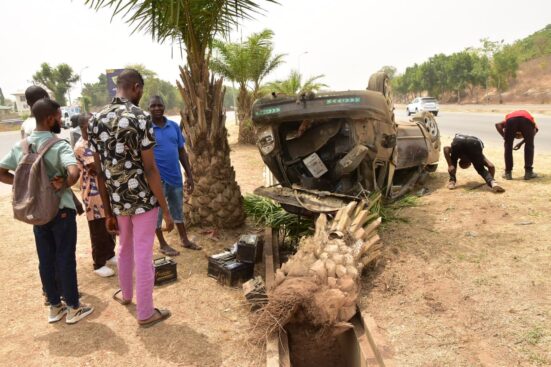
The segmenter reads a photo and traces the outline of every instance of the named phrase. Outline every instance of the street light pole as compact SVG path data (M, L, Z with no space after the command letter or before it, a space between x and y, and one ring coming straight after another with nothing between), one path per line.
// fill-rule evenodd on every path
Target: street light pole
M79 73L79 78L81 90L81 95L82 93L83 86L82 81L82 72L85 70L89 68L89 66L86 66L80 70Z
M298 55L298 73L300 74L301 70L301 66L300 59L301 61L301 56L309 53L308 51L304 51Z

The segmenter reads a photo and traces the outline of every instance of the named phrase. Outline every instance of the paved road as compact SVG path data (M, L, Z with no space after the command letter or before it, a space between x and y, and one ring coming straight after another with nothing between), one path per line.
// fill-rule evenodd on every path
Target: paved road
M487 113L442 112L441 112L437 118L441 134L445 137L451 137L458 132L474 135L482 139L486 144L502 144L502 139L495 129L494 124L503 118L503 114ZM551 154L551 117L535 116L541 131L536 135L536 153L540 153ZM20 138L20 132L12 132L0 133L0 157L4 156L15 142ZM408 119L404 111L397 110L396 115L397 121L407 121ZM0 183L0 195L10 191L10 187L4 184ZM63 138L68 138L68 130L63 130L60 136ZM179 116L168 116L173 119L179 122ZM228 120L234 116L228 113Z
M504 118L503 114L487 113L478 113L448 112L439 112L437 120L442 136L452 137L459 132L476 136L488 144L502 144L503 140L496 130L494 124ZM536 116L535 118L540 130L536 136L535 145L536 153L540 152L547 154L551 154L551 117L545 116ZM407 117L405 111L400 111L396 110L396 121L407 121Z

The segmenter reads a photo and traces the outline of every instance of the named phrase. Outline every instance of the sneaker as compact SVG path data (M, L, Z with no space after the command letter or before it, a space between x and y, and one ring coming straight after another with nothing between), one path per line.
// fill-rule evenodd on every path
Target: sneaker
M456 188L456 182L454 181L449 181L447 187L448 189L452 190Z
M510 172L504 172L504 175L503 173L502 178L508 180L512 180L512 173Z
M116 266L118 261L118 257L116 255L106 261L107 264Z
M100 268L93 271L95 273L101 277L109 277L114 275L115 273L115 271L107 266L105 265Z
M74 324L92 313L94 309L93 307L85 305L81 303L79 307L77 308L68 307L68 310L66 319L66 323L69 324Z
M532 171L525 171L524 179L527 180L538 178L538 174Z
M67 313L67 307L62 303L58 304L60 305L54 306L50 306L48 320L49 323L54 323L60 321Z

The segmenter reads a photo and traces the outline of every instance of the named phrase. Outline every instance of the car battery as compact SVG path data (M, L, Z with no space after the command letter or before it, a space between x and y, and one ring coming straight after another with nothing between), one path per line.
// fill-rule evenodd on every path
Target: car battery
M155 272L154 283L156 285L160 285L171 282L177 280L177 263L169 257L161 257L154 260L154 268Z
M236 257L238 262L248 263L253 264L262 261L263 241L263 237L258 235L252 234L242 235L237 243L237 250Z
M208 262L208 268L207 270L208 276L218 279L218 277L224 264L230 261L235 260L236 255L230 251L224 251L224 252L210 256L209 255Z
M229 286L234 287L240 284L245 282L253 277L254 271L254 264L238 262L238 261L234 259L225 263L221 267L220 272L217 279L220 284Z

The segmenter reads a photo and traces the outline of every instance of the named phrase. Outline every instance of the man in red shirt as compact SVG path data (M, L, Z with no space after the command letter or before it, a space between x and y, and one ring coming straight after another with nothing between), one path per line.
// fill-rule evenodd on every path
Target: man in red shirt
M512 180L513 158L513 143L516 136L520 133L524 139L525 146L524 149L525 171L524 179L527 180L539 177L533 170L534 148L534 137L538 130L538 128L532 115L528 112L524 110L518 110L506 115L505 121L500 122L495 125L497 130L504 139L504 145L505 171L503 178L508 180Z

